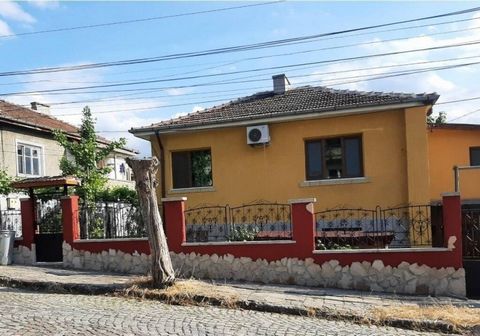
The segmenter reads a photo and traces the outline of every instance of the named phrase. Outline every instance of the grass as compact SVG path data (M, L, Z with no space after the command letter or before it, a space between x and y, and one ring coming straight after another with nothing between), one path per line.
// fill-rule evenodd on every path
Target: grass
M396 306L381 307L373 308L371 311L373 318L382 321L394 318L414 320L419 321L423 321L427 320L432 321L441 321L452 325L455 329L460 331L465 330L469 330L480 326L480 308L457 307L452 305L438 305L428 306L406 305L395 307Z
M152 287L150 278L142 277L134 282L120 294L127 296L131 296L139 298L156 299L160 299L172 304L191 305L196 305L213 304L229 308L236 308L239 296L227 287L220 287L214 284L210 284L203 281L199 281L192 279L178 280L172 285L168 287L160 289Z

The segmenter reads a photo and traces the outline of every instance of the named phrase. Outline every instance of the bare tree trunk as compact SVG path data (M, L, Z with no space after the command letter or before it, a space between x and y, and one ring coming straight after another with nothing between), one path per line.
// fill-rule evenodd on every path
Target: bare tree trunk
M153 285L157 287L163 287L171 285L175 280L175 276L163 227L161 218L158 207L156 192L157 183L156 178L159 162L157 157L141 159L127 158L127 163L133 170L142 217L147 227L151 252L151 258L152 262L151 269L153 280Z

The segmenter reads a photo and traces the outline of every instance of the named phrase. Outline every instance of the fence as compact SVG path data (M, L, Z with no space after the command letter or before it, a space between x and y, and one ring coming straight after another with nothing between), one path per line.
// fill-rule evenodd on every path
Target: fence
M19 210L1 210L0 213L0 230L11 230L15 231L15 237L17 238L22 236L22 230L21 211Z
M266 240L283 240L292 238L291 213L291 209L289 204L282 204L260 201L236 207L209 205L197 207L185 211L186 233L187 242L237 241Z
M399 248L425 246L432 247L432 230L431 209L430 205L412 205L383 209L379 206L374 209L352 209L346 208L326 210L316 213L316 248L321 250L338 249L373 248Z
M480 260L480 208L468 208L462 210L462 218L463 240L463 257L466 259L476 259Z
M123 203L96 203L92 205L82 205L79 210L80 234L80 239L101 239L124 238L139 238L147 236L146 227L142 219L139 209L131 204Z

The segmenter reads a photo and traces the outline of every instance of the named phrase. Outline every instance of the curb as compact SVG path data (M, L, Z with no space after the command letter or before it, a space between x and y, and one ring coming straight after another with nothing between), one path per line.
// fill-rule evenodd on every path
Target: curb
M140 289L134 289L130 290L124 285L90 285L70 283L62 283L43 281L34 281L15 279L3 276L0 276L0 286L15 288L22 288L50 293L65 294L100 295L109 295L120 297L140 298L158 301L169 304L176 305L199 305L204 306L208 305L217 307L228 308L237 308L254 311L321 318L322 319L353 322L359 324L365 324L383 326L387 326L404 329L420 331L440 332L450 334L460 334L466 330L460 330L450 323L429 320L421 321L406 319L391 318L384 320L379 320L364 316L327 308L320 310L308 307L302 308L287 307L250 300L245 301L239 300L232 302L226 302L215 297L200 295L187 296L179 295L172 296L162 293L147 292Z

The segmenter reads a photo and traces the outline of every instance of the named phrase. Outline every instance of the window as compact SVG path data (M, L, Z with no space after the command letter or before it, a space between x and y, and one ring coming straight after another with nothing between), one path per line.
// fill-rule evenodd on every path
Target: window
M181 188L204 187L212 186L212 175L211 154L211 150L200 150L196 151L192 151L172 152L172 164L173 186L174 189Z
M17 159L18 173L24 175L30 175L37 176L41 175L41 148L34 146L22 144L17 144Z
M480 147L470 147L470 166L480 166Z
M362 147L362 143L360 135L353 137L341 137L306 141L305 145L306 161L306 179L310 180L331 179L340 178L359 177L363 176Z

